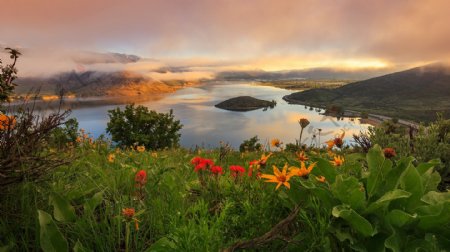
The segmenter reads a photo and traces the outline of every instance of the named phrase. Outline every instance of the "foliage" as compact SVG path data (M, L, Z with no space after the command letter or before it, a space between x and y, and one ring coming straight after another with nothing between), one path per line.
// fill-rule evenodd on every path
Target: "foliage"
M182 127L182 125L179 120L175 120L172 109L169 113L158 113L141 105L135 107L133 103L132 105L127 105L123 111L119 108L108 111L110 119L107 125L107 132L112 135L112 140L123 146L142 145L149 149L155 150L169 147L174 147L178 145L180 136L179 131Z
M241 143L239 148L240 152L251 151L258 151L262 149L262 145L259 143L259 139L258 136L255 136L251 138L243 141L243 143Z
M75 118L71 118L63 123L64 124L56 128L52 131L52 137L51 135L50 145L60 148L66 146L66 145L71 143L75 143L78 136L78 122Z
M1 58L0 60L0 102L3 102L8 100L9 96L13 93L15 86L16 85L12 83L16 79L17 69L15 68L16 62L18 58L21 54L18 50L10 48L6 48L4 49L8 51L13 62L12 64L4 65L3 66Z

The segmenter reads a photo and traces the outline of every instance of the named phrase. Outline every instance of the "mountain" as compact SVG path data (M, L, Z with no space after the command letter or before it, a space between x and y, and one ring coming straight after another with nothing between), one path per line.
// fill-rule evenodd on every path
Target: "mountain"
M294 93L285 97L286 100L292 103L307 104L314 106L327 106L334 105L343 107L345 109L352 109L360 111L364 111L398 117L406 119L429 121L434 119L436 112L444 112L444 116L450 116L450 66L443 64L432 64L424 66L352 83L336 89L315 89Z
M328 68L312 68L312 69L280 71L265 71L261 70L247 71L231 71L219 72L216 76L216 80L227 80L231 81L244 80L262 80L266 81L275 80L310 79L327 79L350 80L357 80L366 79L384 74L387 74L386 69L379 70L379 69L350 70L343 70Z
M177 80L171 81L159 81L153 80L145 76L135 73L125 71L109 72L88 71L82 72L71 71L57 74L50 77L36 77L18 78L16 82L17 86L15 91L19 94L23 94L40 88L40 94L59 94L62 89L64 92L74 94L79 97L98 96L124 96L147 95L172 92L184 86L192 84L192 82L181 81Z
M120 63L124 64L129 63L133 63L138 61L141 59L139 56L120 53L108 53L88 52L80 52L71 56L72 59L75 63L88 65L93 64L98 64L102 63L106 64L111 63Z

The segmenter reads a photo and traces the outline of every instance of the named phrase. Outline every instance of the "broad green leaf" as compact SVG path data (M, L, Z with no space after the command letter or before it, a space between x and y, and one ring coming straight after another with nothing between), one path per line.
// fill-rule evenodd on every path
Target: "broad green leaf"
M447 231L450 224L450 202L444 202L444 203L437 205L426 206L429 207L428 211L429 215L424 215L423 212L419 216L419 222L418 227L422 229L437 232L442 229L447 228Z
M396 190L390 191L388 192L376 201L370 204L365 212L366 213L371 213L376 210L382 207L387 206L388 206L391 201L401 198L407 198L411 196L411 193L403 190L397 189Z
M417 214L414 214L412 215L401 210L396 209L394 210L393 210L387 214L386 219L389 220L390 224L394 226L399 228L403 227L403 226L411 223L415 220L417 219Z
M73 251L76 252L86 252L90 251L86 249L78 239L74 247Z
M420 199L422 198L424 190L423 191L423 186L422 181L418 172L414 166L410 165L404 172L400 180L400 188L401 188L411 193L411 196L407 199L405 199L403 203L405 204L406 209L410 210L411 211L420 205Z
M421 174L422 181L423 183L424 193L437 190L437 188L441 180L441 177L438 172L434 171L435 170L431 168Z
M440 164L441 163L439 159L433 159L426 163L422 163L417 166L416 169L418 170L419 174L422 174L434 167Z
M40 243L41 249L45 252L59 252L68 251L68 245L66 240L61 233L50 215L44 211L38 209L38 215L40 227Z
M100 192L98 192L93 195L92 198L89 199L85 202L84 207L85 212L89 212L90 213L94 212L95 208L100 204L101 204L103 200L103 196L104 192L102 191Z
M368 151L367 158L369 173L367 180L367 191L369 199L374 195L382 193L377 191L382 183L386 179L387 175L392 169L392 161L385 159L381 149L378 145L377 145Z
M414 161L414 158L410 157L406 158L403 158L398 162L396 166L392 168L390 172L388 173L384 182L382 186L383 193L386 193L393 190L398 188L400 181L401 176L406 169L410 166L411 166L413 161Z
M394 252L402 252L402 245L405 239L404 238L402 234L397 229L391 228L392 232L392 234L386 239L384 244L386 248L388 248L392 250Z
M360 233L364 236L367 237L374 235L375 233L374 229L369 221L347 206L343 205L338 205L333 208L332 213L333 217L341 218L345 220L349 223L351 227Z
M51 193L49 200L50 204L53 206L54 210L53 214L55 219L58 221L67 222L72 222L76 220L76 216L74 208L70 204L68 201L58 194L56 193Z
M335 182L331 186L332 194L343 203L348 205L357 211L361 210L365 208L366 200L365 190L363 184L358 181L355 177L349 177L344 179L342 175L337 175Z
M336 169L330 162L329 160L319 158L315 161L317 161L316 167L313 169L311 173L317 176L324 176L329 183L333 183L337 174Z
M446 202L450 202L450 191L444 192L442 192L430 191L421 198L422 201L428 204L433 205L434 205Z

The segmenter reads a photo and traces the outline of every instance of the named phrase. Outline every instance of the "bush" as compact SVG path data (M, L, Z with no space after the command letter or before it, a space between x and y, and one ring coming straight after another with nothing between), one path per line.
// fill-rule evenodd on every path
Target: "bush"
M112 140L123 146L143 145L148 149L152 149L153 150L174 147L179 144L179 139L181 135L177 132L183 127L179 120L175 120L172 109L169 113L158 113L145 107L140 105L136 107L132 103L131 105L127 105L123 111L119 108L108 111L108 113L110 120L107 125L106 131L112 135Z
M255 136L251 138L243 141L239 148L240 152L251 151L257 151L261 150L262 146L259 142L259 138L256 136Z

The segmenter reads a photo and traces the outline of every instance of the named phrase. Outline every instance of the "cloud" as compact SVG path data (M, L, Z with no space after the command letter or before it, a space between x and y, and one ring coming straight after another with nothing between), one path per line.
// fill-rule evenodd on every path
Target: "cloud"
M319 67L325 64L335 66L345 62L353 64L392 65L413 64L450 59L450 28L448 30L450 2L445 0L434 0L430 1L412 0L389 1L329 0L287 0L283 1L261 0L242 1L238 0L196 1L132 0L128 1L110 0L84 0L70 1L48 0L33 1L25 0L3 0L0 12L0 26L1 43L13 46L20 45L31 48L48 48L56 53L50 57L57 57L56 52L62 54L66 50L113 51L132 53L145 57L160 59L164 62L187 62L205 58L211 66L219 67L279 69L283 67ZM63 65L51 66L56 68L67 67ZM202 61L200 67L204 68L206 64Z

